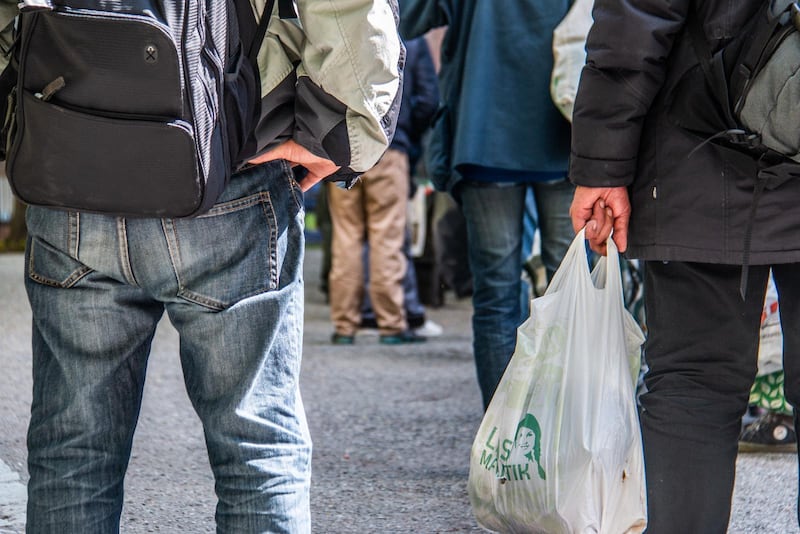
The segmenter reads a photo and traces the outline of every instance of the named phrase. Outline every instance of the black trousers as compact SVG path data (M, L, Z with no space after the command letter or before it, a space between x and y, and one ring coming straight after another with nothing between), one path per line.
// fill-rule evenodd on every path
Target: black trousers
M645 269L645 300L648 335L645 358L650 370L644 379L648 390L643 396L641 420L644 444L649 518L647 534L722 534L727 531L734 483L738 438L751 387L756 374L760 321L770 266L751 266L746 298L743 302L739 292L741 268L737 266L673 262L647 262ZM784 342L785 391L788 401L796 408L800 399L800 263L771 266L778 291Z

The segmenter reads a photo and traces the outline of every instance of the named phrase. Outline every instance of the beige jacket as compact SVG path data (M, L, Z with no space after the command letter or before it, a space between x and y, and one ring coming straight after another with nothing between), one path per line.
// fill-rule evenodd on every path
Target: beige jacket
M403 50L397 31L397 0L294 0L298 18L280 19L276 2L269 27L258 57L262 81L262 115L258 128L260 153L291 137L315 154L325 157L342 166L339 178L346 179L365 171L374 165L386 149L393 134L400 98L400 73L402 68ZM11 29L17 10L17 0L0 0L0 45L7 51L12 41ZM266 0L251 0L255 14L263 12ZM0 54L0 69L9 60Z
M275 135L257 136L281 140L289 135L311 151L357 173L364 172L375 164L387 147L393 133L401 96L400 73L404 54L396 28L398 12L396 0L294 0L299 19L279 19L277 1L273 17L259 55L259 64L262 75L262 108L272 116L262 117L262 127L275 131ZM266 0L251 0L257 13L262 12ZM286 113L285 108L293 109L293 113Z

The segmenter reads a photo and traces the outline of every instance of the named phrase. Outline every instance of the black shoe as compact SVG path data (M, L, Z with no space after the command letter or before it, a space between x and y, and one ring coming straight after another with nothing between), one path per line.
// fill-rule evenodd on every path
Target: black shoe
M412 331L408 330L397 334L389 335L380 335L380 343L393 345L398 344L418 343L427 341L426 337L418 335Z
M422 327L425 324L426 318L424 314L417 315L407 314L407 321L409 329L414 329ZM373 315L362 315L361 324L360 322L359 328L372 329L380 328L379 327L376 317Z
M426 323L426 318L424 314L411 314L407 313L407 317L406 317L409 329L413 330L421 327Z
M740 436L738 448L739 452L797 452L797 446L793 416L768 412L743 428Z

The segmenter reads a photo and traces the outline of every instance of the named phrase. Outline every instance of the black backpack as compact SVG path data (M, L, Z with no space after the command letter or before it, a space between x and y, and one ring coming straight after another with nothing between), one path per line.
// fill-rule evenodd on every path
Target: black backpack
M792 0L763 0L757 6L756 11L739 34L713 54L695 10L697 2L690 2L686 31L699 63L686 72L669 95L668 115L675 124L695 134L701 139L697 148L710 142L749 156L757 162L757 171L752 180L737 181L737 186L752 188L753 197L744 238L740 292L744 299L747 284L752 228L760 198L765 189L775 189L791 179L800 177L800 50L800 6Z
M685 28L699 63L687 72L676 86L671 96L669 114L674 123L709 141L746 153L758 160L763 175L787 178L800 174L800 108L797 104L800 93L800 7L791 0L762 1L744 28L719 51L712 53L695 10L696 2L691 3Z
M0 90L9 89L4 133L7 174L13 191L24 203L134 217L188 217L203 213L213 205L233 174L255 153L254 124L258 117L261 97L256 57L270 18L275 0L268 0L259 25L249 0L53 0L22 2L10 64L0 81Z

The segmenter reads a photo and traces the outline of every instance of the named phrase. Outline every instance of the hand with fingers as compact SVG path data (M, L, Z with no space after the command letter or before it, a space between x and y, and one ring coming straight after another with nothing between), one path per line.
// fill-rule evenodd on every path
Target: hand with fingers
M323 179L333 174L341 168L330 160L315 155L307 149L293 140L288 140L265 153L249 161L249 163L255 164L259 164L280 159L284 159L290 162L292 166L299 165L304 167L308 170L308 174L300 181L300 185L303 191L307 191L317 183Z
M626 187L593 187L577 186L575 192L570 210L570 214L574 228L576 232L586 227L585 237L589 242L591 250L603 255L607 255L607 247L606 243L613 230L613 239L620 252L624 252L627 247L627 232L631 209L628 194Z

